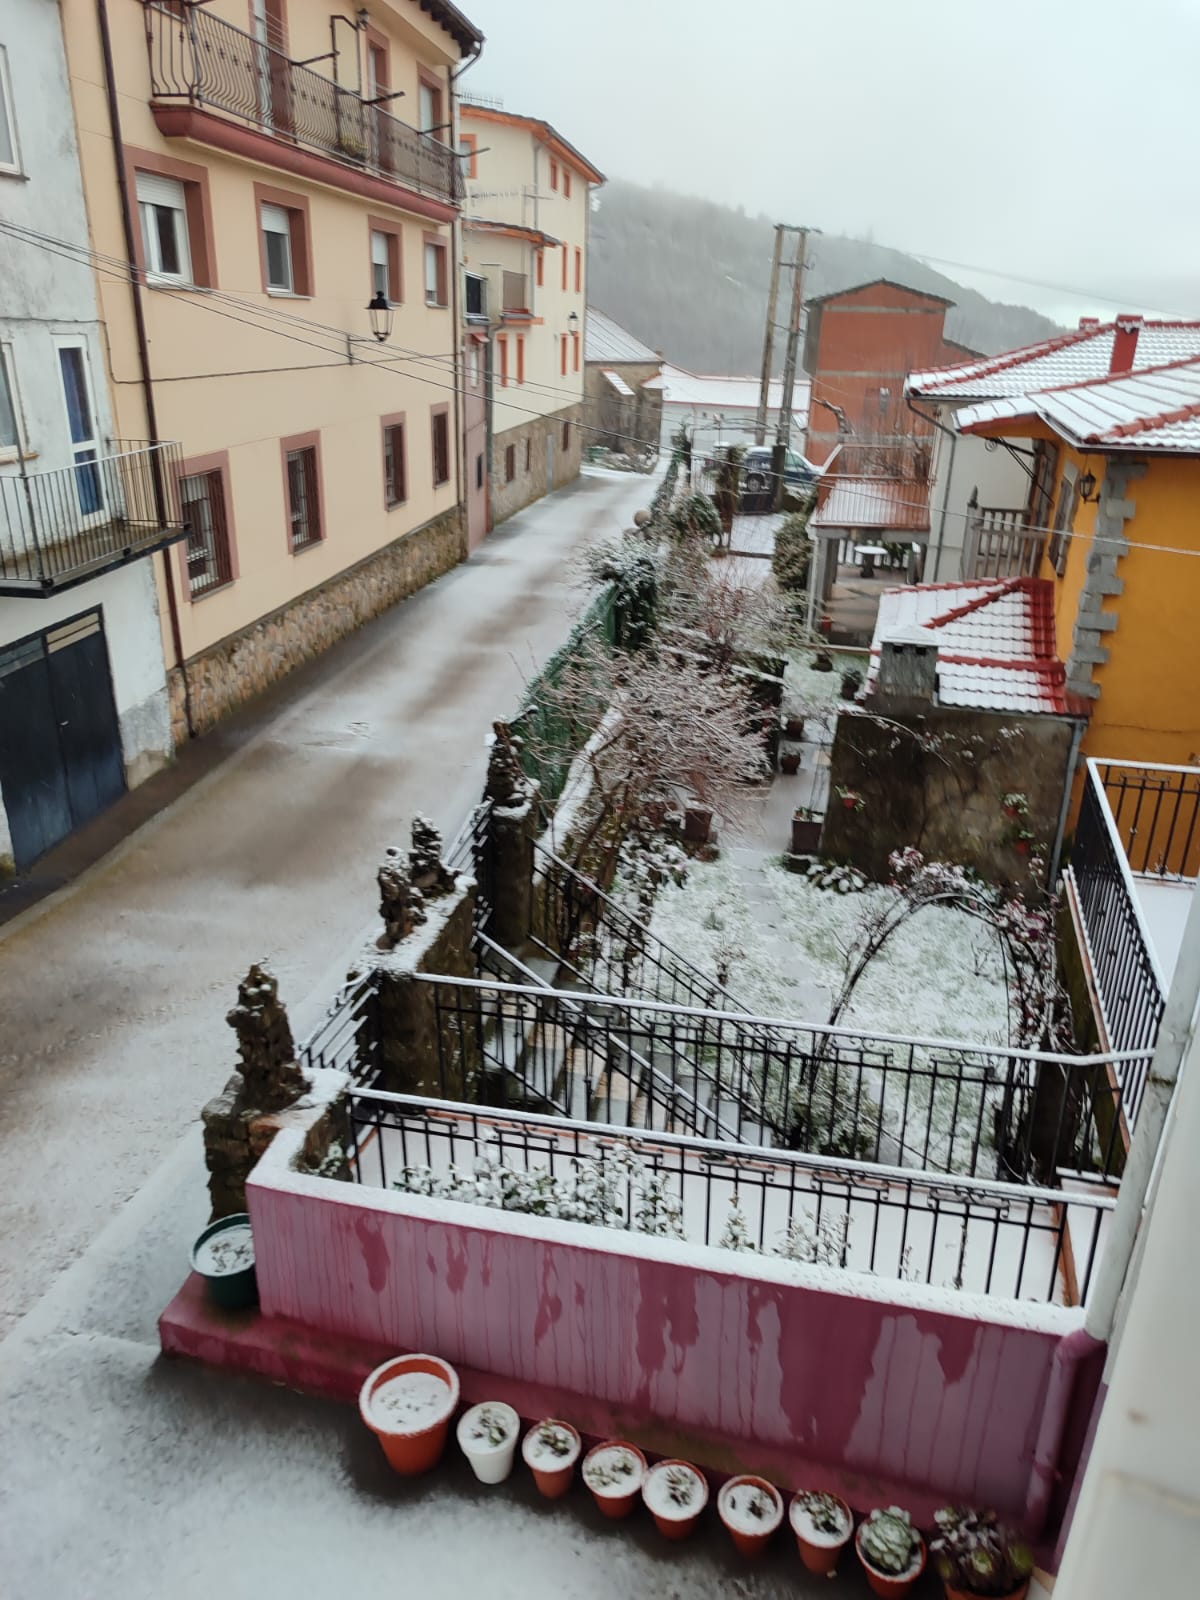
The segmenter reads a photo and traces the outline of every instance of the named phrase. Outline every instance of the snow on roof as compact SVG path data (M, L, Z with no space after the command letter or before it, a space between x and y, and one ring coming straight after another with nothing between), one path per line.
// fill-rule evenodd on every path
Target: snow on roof
M911 373L906 382L906 392L919 398L983 400L1026 395L1048 388L1080 383L1109 376L1118 329L1117 322L1083 327L1022 349L961 364ZM1138 371L1177 361L1200 358L1200 321L1144 321L1136 324L1137 336L1130 359Z
M590 362L621 362L660 363L661 356L605 314L590 306L586 309L585 332L585 361Z
M882 641L916 625L938 646L938 693L941 704L983 709L1027 713L1081 714L1082 708L1065 691L1065 668L1056 654L1052 581L1024 577L1004 581L913 586L886 590L880 598L868 674L868 689L877 683Z
M757 376L695 374L666 363L659 377L648 382L645 387L662 389L664 403L704 408L709 410L736 409L754 410L758 404L760 380ZM811 384L807 378L796 378L793 395L793 415L807 417ZM768 392L768 410L778 411L782 401L782 381L771 380Z
M930 527L928 486L905 479L847 475L823 479L820 493L822 497L811 521L812 528L925 531Z
M1144 370L965 408L957 414L956 424L960 432L984 432L997 422L1024 417L1038 417L1071 443L1111 450L1157 451L1200 455L1200 359Z
M615 370L603 369L602 374L611 387L621 396L628 397L633 396L633 391L619 374Z

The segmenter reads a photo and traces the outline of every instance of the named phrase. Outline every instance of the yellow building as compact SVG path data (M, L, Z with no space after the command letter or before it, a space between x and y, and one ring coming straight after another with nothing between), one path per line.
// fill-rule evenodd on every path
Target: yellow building
M495 523L578 474L583 440L584 357L583 342L587 284L587 249L591 188L604 182L603 175L548 123L463 97L459 146L464 152L466 199L463 222L463 247L467 284L468 321L490 332L490 450L490 518Z
M1200 599L1200 360L1190 359L967 406L954 419L959 435L1001 441L1032 441L1030 499L1016 535L1032 554L1037 575L1053 582L1058 653L1066 662L1066 688L1090 713L1083 749L1088 756L1192 766L1200 762L1200 658L1193 635Z
M185 458L179 488L191 537L156 563L175 736L205 729L242 701L463 557L457 226L463 184L455 141L455 68L478 53L483 37L448 0L385 0L348 18L310 0L220 0L200 5L62 0L70 77L119 436L180 440Z

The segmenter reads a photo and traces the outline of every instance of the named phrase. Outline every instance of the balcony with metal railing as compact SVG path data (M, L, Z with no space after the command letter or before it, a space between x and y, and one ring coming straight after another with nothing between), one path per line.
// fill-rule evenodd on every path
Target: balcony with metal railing
M54 594L174 543L187 535L178 495L181 448L175 443L148 444L136 441L114 441L110 453L82 452L71 467L0 477L0 595L40 597Z
M455 206L463 193L458 155L438 139L409 126L380 107L251 34L192 4L173 9L144 0L152 93L155 103L186 105L267 134L283 148L301 146L347 166ZM203 132L189 128L189 136L204 138Z
M1191 897L1200 867L1200 768L1090 760L1067 878L1069 896L1089 970L1098 1018L1109 1048L1118 1050L1153 1048ZM1135 1111L1141 1085L1126 1093L1127 1110Z

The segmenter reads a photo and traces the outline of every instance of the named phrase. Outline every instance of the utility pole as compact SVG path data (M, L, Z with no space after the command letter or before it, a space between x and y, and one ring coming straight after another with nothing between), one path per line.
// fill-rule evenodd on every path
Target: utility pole
M797 230L797 246L792 268L793 276L791 305L781 398L772 460L774 509L779 510L782 504L785 479L786 458L791 436L793 401L799 340L802 318L807 246L810 229L803 227Z
M759 397L755 425L755 443L760 446L765 443L768 412L769 388L771 377L779 282L786 225L776 223L774 250L767 309Z

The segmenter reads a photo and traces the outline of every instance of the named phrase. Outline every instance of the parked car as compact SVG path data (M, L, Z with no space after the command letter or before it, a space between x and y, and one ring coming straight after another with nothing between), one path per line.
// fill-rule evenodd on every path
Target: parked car
M772 448L764 445L751 447L747 450L743 467L743 489L747 495L764 493L771 485ZM785 458L784 478L787 485L794 488L814 485L819 475L818 469L798 452L789 449Z

